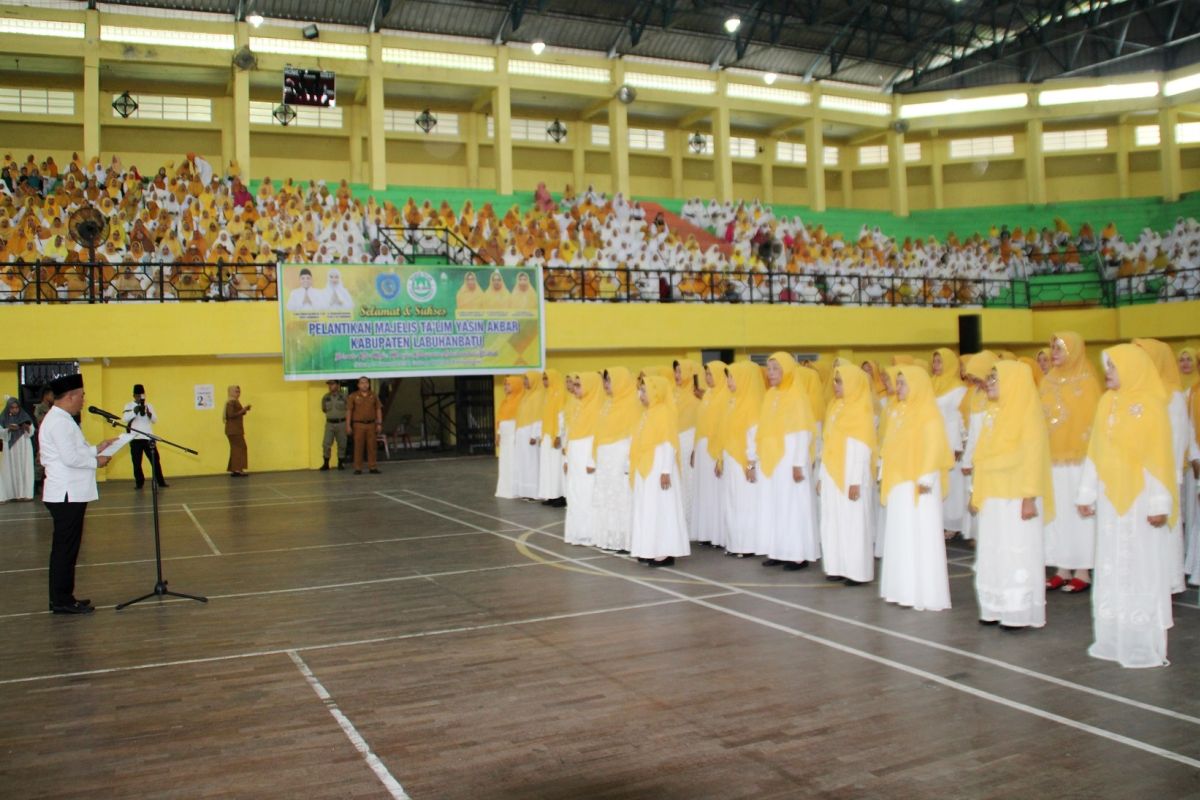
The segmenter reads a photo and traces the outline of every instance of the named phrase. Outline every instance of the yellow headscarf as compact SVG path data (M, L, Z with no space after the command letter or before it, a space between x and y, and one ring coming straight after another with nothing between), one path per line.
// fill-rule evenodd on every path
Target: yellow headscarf
M889 422L886 436L882 444L882 470L881 493L885 505L893 488L909 482L913 482L913 499L915 504L919 494L917 480L930 473L940 473L943 498L948 490L948 472L955 462L947 441L943 419L937 406L929 373L913 364L899 367L898 372L908 384L907 399L898 401L898 411Z
M905 354L894 354L892 357L892 366L902 366L914 364L914 359L911 355Z
M782 378L778 386L767 389L762 400L756 436L756 447L762 475L766 477L773 475L785 452L785 439L788 434L805 431L815 435L815 423L811 411L810 402L804 387L797 378L797 371L804 368L799 367L793 357L785 352L775 352L769 358L777 363L782 371Z
M918 367L928 375L932 376L932 371L930 362L928 360L917 358L912 359L912 366Z
M502 273L498 270L494 270L489 278L488 287L479 303L478 308L493 310L510 308L510 291L503 282ZM496 276L501 276L500 288L494 287L492 279Z
M1000 359L995 353L989 350L985 350L970 356L965 363L965 370L967 374L981 381L986 381L992 369ZM968 413L973 414L983 412L986 408L988 401L985 387L969 386L967 395Z
M1174 525L1179 510L1177 477L1167 406L1167 394L1151 356L1140 347L1130 344L1121 344L1104 351L1104 355L1115 367L1119 382L1119 389L1106 391L1100 400L1087 455L1094 463L1107 495L1118 515L1126 514L1144 487L1144 472L1148 471L1171 493L1172 501L1169 522Z
M629 369L622 367L612 367L607 370L611 388L611 396L606 402L599 421L593 446L594 450L600 446L610 444L632 436L641 414L642 407L637 395L637 386Z
M702 401L694 395L694 378L698 376L700 368L696 362L686 359L681 359L676 362L678 364L682 381L676 385L673 374L670 383L673 389L676 410L678 417L678 428L680 432L697 427L698 415Z
M1040 385L1043 376L1040 367L1037 362L1036 358L1028 356L1018 356L1018 362L1027 366L1030 370L1031 376L1035 383L1035 387Z
M1168 402L1172 393L1183 391L1177 360L1169 345L1157 339L1143 338L1134 338L1133 343L1147 352L1155 366L1163 386L1167 393Z
M1014 500L1028 497L1043 498L1043 522L1055 519L1054 494L1050 470L1050 455L1045 419L1030 366L1019 362L1003 361L995 365L1000 398L989 406L974 456L973 505L981 510L988 499Z
M1182 387L1186 391L1200 383L1200 362L1197 361L1197 348L1193 346L1189 345L1179 349L1177 356L1177 361L1185 354L1190 355L1193 362L1196 366L1191 373L1187 373L1179 372Z
M672 401L672 384L666 378L658 376L647 376L643 382L648 400L632 439L630 453L630 483L634 483L634 474L640 475L644 479L649 479L657 447L664 442L670 443L674 449L677 461L679 457L678 433Z
M874 456L877 447L871 379L862 369L851 364L835 367L835 378L840 378L843 397L834 399L828 409L823 430L823 444L822 458L825 468L839 490L849 490L843 484L845 476L845 463L849 440L854 439L866 445Z
M748 455L747 432L759 422L764 392L759 365L748 361L738 361L726 368L733 380L735 388L732 393L732 401L721 425L720 435L724 452L728 454L743 468L747 467Z
M997 352L1001 360L1008 360L1017 361L1017 356L1012 351L1006 350L999 350L995 352Z
M541 421L544 403L546 396L542 382L542 374L538 371L528 371L523 378L528 383L517 410L516 425L518 429L528 426Z
M504 378L504 384L507 391L503 399L498 412L496 422L497 430L503 421L516 421L518 409L525 390L523 377L518 375L512 375Z
M542 415L542 430L543 436L548 436L552 439L560 436L559 416L564 410L566 397L565 384L560 372L554 369L546 369L543 374L548 380L549 386L544 388L544 397Z
M481 307L483 301L484 293L479 287L477 277L475 282L472 286L467 284L464 277L464 283L458 290L456 296L456 308L467 310L477 309ZM474 273L468 273L467 274L474 275Z
M823 421L827 404L823 386L821 382L820 375L816 370L805 366L798 366L796 377L797 382L802 386L805 393L809 400L811 415L815 421Z
M594 372L586 372L578 375L581 396L576 404L574 413L568 423L568 439L574 441L594 436L596 432L605 401L601 375Z
M529 277L527 272L521 272L509 296L509 301L510 307L516 310L536 310L538 307L538 298L536 286L530 278L528 289L522 290L520 287L519 277L523 274Z
M888 379L885 389L887 396L887 406L880 419L877 440L881 443L885 440L890 421L897 417L900 410L895 387L897 378L899 374L900 366L886 367L884 371ZM890 390L886 387L890 385Z
M1038 388L1049 435L1049 445L1052 464L1065 465L1081 463L1086 456L1096 410L1102 391L1101 386L1086 356L1085 342L1079 333L1064 331L1052 334L1066 351L1066 360L1061 367L1053 366Z
M1189 413L1192 423L1192 427L1197 446L1200 447L1200 382L1191 388L1188 399L1188 405ZM1200 524L1199 520L1194 524Z
M697 415L697 422L695 438L698 443L702 439L707 439L706 449L713 460L719 459L723 449L720 437L721 422L729 408L730 395L725 379L726 365L722 361L714 360L707 363L703 369L713 377L713 387L707 390L700 404Z
M935 397L940 397L952 391L965 386L960 376L960 359L950 348L937 348L934 353L941 356L942 364L942 371L940 375L932 375L932 384Z

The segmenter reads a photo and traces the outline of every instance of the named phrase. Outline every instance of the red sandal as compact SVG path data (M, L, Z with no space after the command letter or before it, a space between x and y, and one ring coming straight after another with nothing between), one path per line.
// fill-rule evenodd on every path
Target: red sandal
M1045 585L1047 590L1057 590L1062 588L1068 581L1060 575L1057 574L1046 580Z
M1087 591L1091 586L1091 584L1078 578L1072 578L1062 587L1061 591L1068 593L1079 593Z

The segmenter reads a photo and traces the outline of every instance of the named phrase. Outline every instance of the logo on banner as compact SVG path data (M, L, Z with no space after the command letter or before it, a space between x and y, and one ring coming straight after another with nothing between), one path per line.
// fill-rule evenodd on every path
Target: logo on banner
M431 301L437 294L437 283L434 277L425 271L416 271L407 280L407 293L414 301L422 303Z
M385 300L391 300L395 298L400 290L400 280L399 276L393 273L383 273L376 276L376 284L379 295Z

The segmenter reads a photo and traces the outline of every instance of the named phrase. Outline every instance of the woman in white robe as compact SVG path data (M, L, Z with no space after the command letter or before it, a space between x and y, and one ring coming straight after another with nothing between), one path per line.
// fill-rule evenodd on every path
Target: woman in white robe
M1185 496L1181 497L1181 505L1186 505L1188 514L1185 532L1187 536L1187 549L1185 569L1189 583L1194 585L1200 582L1200 384L1195 384L1189 391L1189 421L1188 462L1185 466Z
M777 352L771 355L767 363L768 388L764 396L756 432L755 450L758 460L756 479L760 482L757 527L759 542L754 552L767 554L763 567L782 565L785 571L798 570L821 557L821 545L814 508L813 445L815 426L807 393L798 376L799 367L793 357L785 352Z
M717 466L721 482L723 521L727 555L740 558L755 555L760 548L757 534L758 510L760 499L757 470L756 432L764 391L762 369L751 361L733 363L726 370L726 381L732 400L721 427L722 456Z
M503 381L504 398L497 412L497 425L496 444L498 459L498 476L495 497L514 500L518 497L517 456L517 413L524 390L524 380L522 376L508 376Z
M998 359L996 353L986 350L980 353L971 355L964 363L963 378L968 387L966 405L968 416L966 441L961 459L956 466L964 475L964 492L969 498L973 490L973 464L974 454L982 428L988 401L986 382ZM964 516L962 533L964 540L973 540L977 525L976 514L969 508Z
M542 373L532 370L524 375L524 390L517 412L515 438L516 456L516 491L518 498L533 499L538 496L539 483L540 447L542 436L542 414L545 398Z
M975 581L981 625L998 625L1007 630L1045 626L1045 602L1043 520L1055 517L1048 434L1043 411L1031 368L1022 362L1002 361L995 364L987 381L988 404L976 451L971 509L977 515L979 535Z
M945 436L945 424L935 399L929 374L918 365L902 365L897 370L896 385L898 408L888 427L881 449L881 491L887 506L887 531L880 580L880 595L886 601L920 610L942 610L951 608L942 514L946 476L956 463Z
M593 491L591 511L594 518L593 527L594 543L598 548L628 553L631 533L632 489L629 479L629 456L631 440L641 415L635 380L629 370L623 367L611 367L603 373L604 387L608 399L600 416L594 441L595 485Z
M2 469L0 467L0 502L11 500L33 500L34 462L32 439L34 426L32 417L22 409L17 398L7 398L4 414L0 415L4 448Z
M572 385L577 400L567 421L567 440L564 470L567 507L563 538L568 544L590 545L595 542L594 528L595 519L592 508L595 479L595 463L593 457L594 436L604 401L604 395L601 376L593 371L576 375Z
M563 484L563 441L562 436L565 426L564 411L566 388L562 376L557 370L547 369L541 374L545 394L543 404L539 458L537 498L543 500L543 505L561 507L565 504Z
M885 440L888 427L891 421L897 417L900 408L895 392L895 382L898 375L899 366L883 368L881 378L885 387L885 394L880 404L880 411L877 432L877 441L881 444ZM877 459L874 477L874 494L877 507L876 512L874 556L879 560L883 557L886 538L887 514L886 498L881 490L882 468L881 459Z
M723 548L727 543L724 532L722 493L723 485L719 479L717 465L723 451L720 439L721 423L727 413L731 397L725 377L726 364L715 360L707 363L704 368L704 379L708 388L698 408L695 442L691 458L694 465L696 487L693 501L692 522L689 531L695 542Z
M670 382L672 387L674 404L677 420L680 459L680 486L683 505L690 535L692 530L696 485L696 472L692 455L695 449L698 414L703 393L699 388L699 365L694 361L684 359L673 362L673 378Z
M1118 345L1103 352L1107 391L1100 399L1076 504L1081 515L1097 517L1097 535L1093 609L1094 642L1087 651L1092 657L1117 662L1128 668L1167 666L1167 632L1172 624L1171 579L1163 568L1165 550L1170 546L1168 535L1178 516L1177 486L1166 392L1150 357L1135 345Z
M957 465L950 471L943 506L943 522L946 539L962 533L964 518L967 512L967 497L965 493L964 476L957 464L962 455L966 433L961 406L967 390L960 376L960 365L958 356L948 348L940 348L934 351L930 365L934 392L938 408L943 418L947 440Z
M817 490L821 497L819 529L823 558L822 565L828 581L842 581L850 587L873 581L875 570L874 542L875 512L873 497L876 439L872 381L862 369L847 363L835 367L833 382L834 400L828 407L823 433L823 450Z
M690 552L689 539L682 501L676 423L676 411L673 407L673 387L665 377L647 376L639 388L639 400L645 408L631 442L630 455L630 475L632 494L630 554L653 567L673 566L676 557L687 556Z

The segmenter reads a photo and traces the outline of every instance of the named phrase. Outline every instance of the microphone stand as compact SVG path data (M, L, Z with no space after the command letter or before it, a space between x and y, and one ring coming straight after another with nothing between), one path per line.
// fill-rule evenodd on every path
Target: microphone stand
M103 417L115 428L122 428L128 433L143 436L148 440L147 450L151 463L152 511L157 579L152 591L141 596L114 606L117 611L150 598L169 596L193 600L204 603L209 602L206 597L187 594L169 590L163 575L161 548L158 483L154 470L159 457L157 446L160 442L193 455L199 455L195 450L155 435L132 429L132 420L128 423L112 414L98 410L93 412Z

